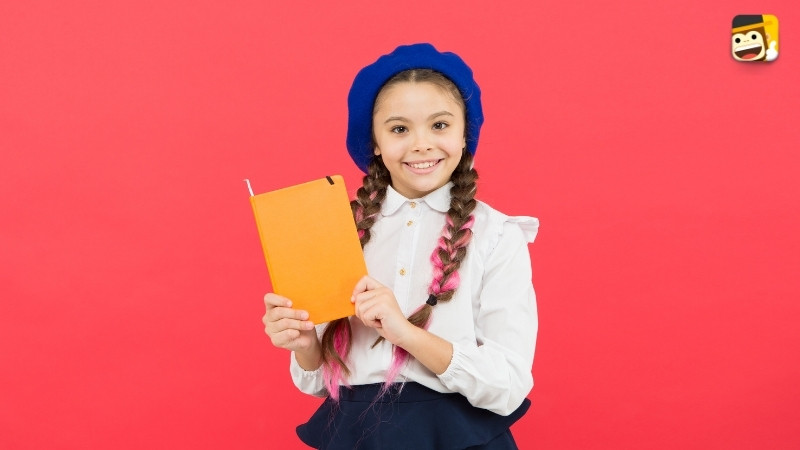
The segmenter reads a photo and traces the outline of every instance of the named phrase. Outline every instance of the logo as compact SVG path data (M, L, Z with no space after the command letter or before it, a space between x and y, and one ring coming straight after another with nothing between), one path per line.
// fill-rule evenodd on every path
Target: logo
M735 60L745 62L772 62L778 57L778 21L775 15L738 15L733 18L732 25L732 55Z

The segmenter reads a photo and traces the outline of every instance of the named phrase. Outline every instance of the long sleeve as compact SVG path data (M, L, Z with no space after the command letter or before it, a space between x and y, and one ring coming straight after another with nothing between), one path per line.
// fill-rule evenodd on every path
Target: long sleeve
M465 396L474 406L490 410L502 415L508 415L516 409L531 390L533 383L531 371L538 328L538 320L535 295L531 279L531 265L527 242L532 240L536 233L532 223L528 224L532 230L527 238L520 225L506 221L498 243L486 260L475 321L475 342L453 342L454 353L449 368L438 377L446 387Z
M313 371L306 371L299 365L296 359L295 352L291 352L290 359L290 373L295 386L302 392L311 395L321 397L327 395L327 391L324 385L322 373L322 366ZM316 330L319 338L324 330L325 325L317 325Z

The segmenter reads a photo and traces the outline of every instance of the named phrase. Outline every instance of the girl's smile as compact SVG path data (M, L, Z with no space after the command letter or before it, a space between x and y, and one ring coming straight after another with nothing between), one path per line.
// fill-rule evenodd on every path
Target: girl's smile
M438 165L443 159L436 159L438 160L418 161L413 162L409 162L403 163L408 166L411 171L417 174L426 174L432 172Z

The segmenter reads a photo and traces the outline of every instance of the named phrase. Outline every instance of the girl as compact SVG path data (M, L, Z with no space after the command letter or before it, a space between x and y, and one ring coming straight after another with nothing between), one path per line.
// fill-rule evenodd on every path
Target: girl
M317 449L516 449L509 427L529 409L526 397L533 385L531 370L538 324L528 248L538 229L538 219L506 216L475 200L477 174L472 164L483 119L479 89L469 68L456 54L439 52L427 43L399 47L358 72L348 96L349 113L347 147L354 161L367 175L351 204L369 272L352 290L356 316L316 326L308 321L308 313L292 308L291 300L271 293L266 295L265 329L273 344L292 351L290 372L300 391L327 398L310 420L296 431L303 442Z

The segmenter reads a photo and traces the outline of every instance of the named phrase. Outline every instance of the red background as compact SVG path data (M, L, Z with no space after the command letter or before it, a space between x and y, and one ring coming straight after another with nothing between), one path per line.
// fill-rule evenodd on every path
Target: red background
M567 2L338 2L334 7L315 2L124 1L4 2L0 6L0 164L0 448L82 448L301 448L293 430L319 402L295 391L288 374L288 353L271 347L260 322L269 285L243 178L251 178L257 192L340 172L353 192L361 178L345 152L346 94L356 70L401 43L426 41L461 54L471 65L483 90L486 122L478 152L479 197L505 213L536 215L543 225L531 250L541 323L534 373L533 408L513 429L522 448L800 449L800 281L799 128L797 124L800 11L795 1L645 2L622 0L572 5ZM731 58L729 33L732 16L744 13L774 13L781 22L780 57L772 64L739 64Z

